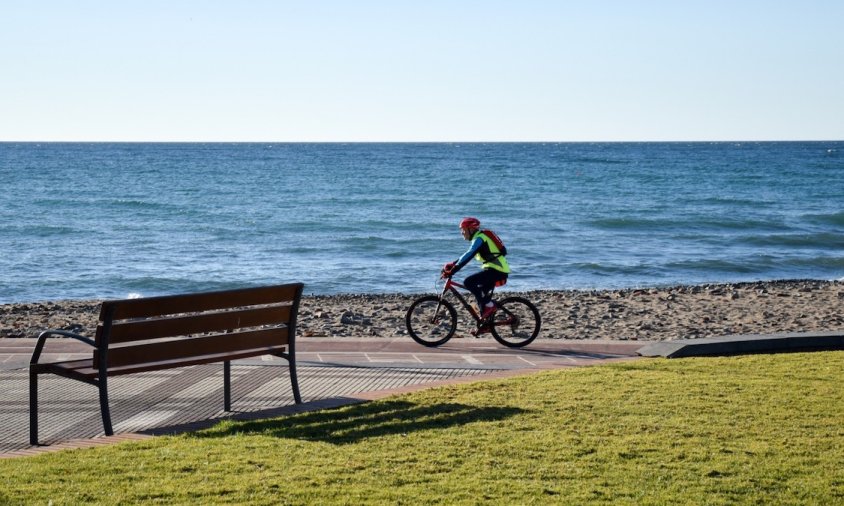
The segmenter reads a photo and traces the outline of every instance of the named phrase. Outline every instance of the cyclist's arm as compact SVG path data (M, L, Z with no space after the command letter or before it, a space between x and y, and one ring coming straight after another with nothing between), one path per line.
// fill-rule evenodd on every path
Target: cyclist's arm
M483 239L477 236L472 242L469 247L469 248L459 259L455 261L455 265L451 273L455 273L458 271L468 263L477 253L484 244Z

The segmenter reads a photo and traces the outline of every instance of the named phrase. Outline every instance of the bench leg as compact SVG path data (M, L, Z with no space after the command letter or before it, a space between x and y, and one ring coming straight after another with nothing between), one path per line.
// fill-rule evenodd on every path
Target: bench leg
M301 404L302 402L297 378L295 356L291 353L288 358L290 374L292 391L293 391L294 399L296 404Z
M103 376L99 381L98 388L99 386L99 398L104 430L106 436L110 436L113 435L108 399L107 384L107 377Z
M224 411L228 412L231 411L231 366L230 361L224 361Z
M30 445L38 445L38 403L37 380L38 374L30 369L30 383L29 387L30 409Z

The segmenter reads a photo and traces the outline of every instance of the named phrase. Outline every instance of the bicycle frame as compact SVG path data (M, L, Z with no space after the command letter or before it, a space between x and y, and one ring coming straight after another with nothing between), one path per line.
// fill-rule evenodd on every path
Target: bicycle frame
M469 291L464 285L454 280L448 276L439 297L441 302L449 292L453 293L461 303L466 310L467 310L478 325L480 325L481 321L480 315L470 303L466 299L462 293L457 288ZM435 313L439 315L439 304Z

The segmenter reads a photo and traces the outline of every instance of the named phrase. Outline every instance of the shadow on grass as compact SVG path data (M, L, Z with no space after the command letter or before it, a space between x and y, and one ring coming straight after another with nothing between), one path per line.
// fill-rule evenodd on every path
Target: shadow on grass
M387 401L361 404L336 410L327 410L282 418L252 421L233 421L193 434L194 437L203 438L223 437L236 434L259 434L292 439L326 442L336 444L351 444L367 438L409 433L416 431L446 428L470 423L502 420L525 411L510 407L474 407L461 404L445 403L430 405L419 405L405 401Z

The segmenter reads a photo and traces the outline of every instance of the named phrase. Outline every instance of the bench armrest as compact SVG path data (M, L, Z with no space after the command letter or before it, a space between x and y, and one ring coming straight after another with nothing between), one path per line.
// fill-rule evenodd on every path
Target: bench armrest
M47 338L51 336L56 335L72 338L96 348L96 343L91 339L87 337L67 331L54 329L56 330L48 330L40 333L29 364L37 364L44 347Z

